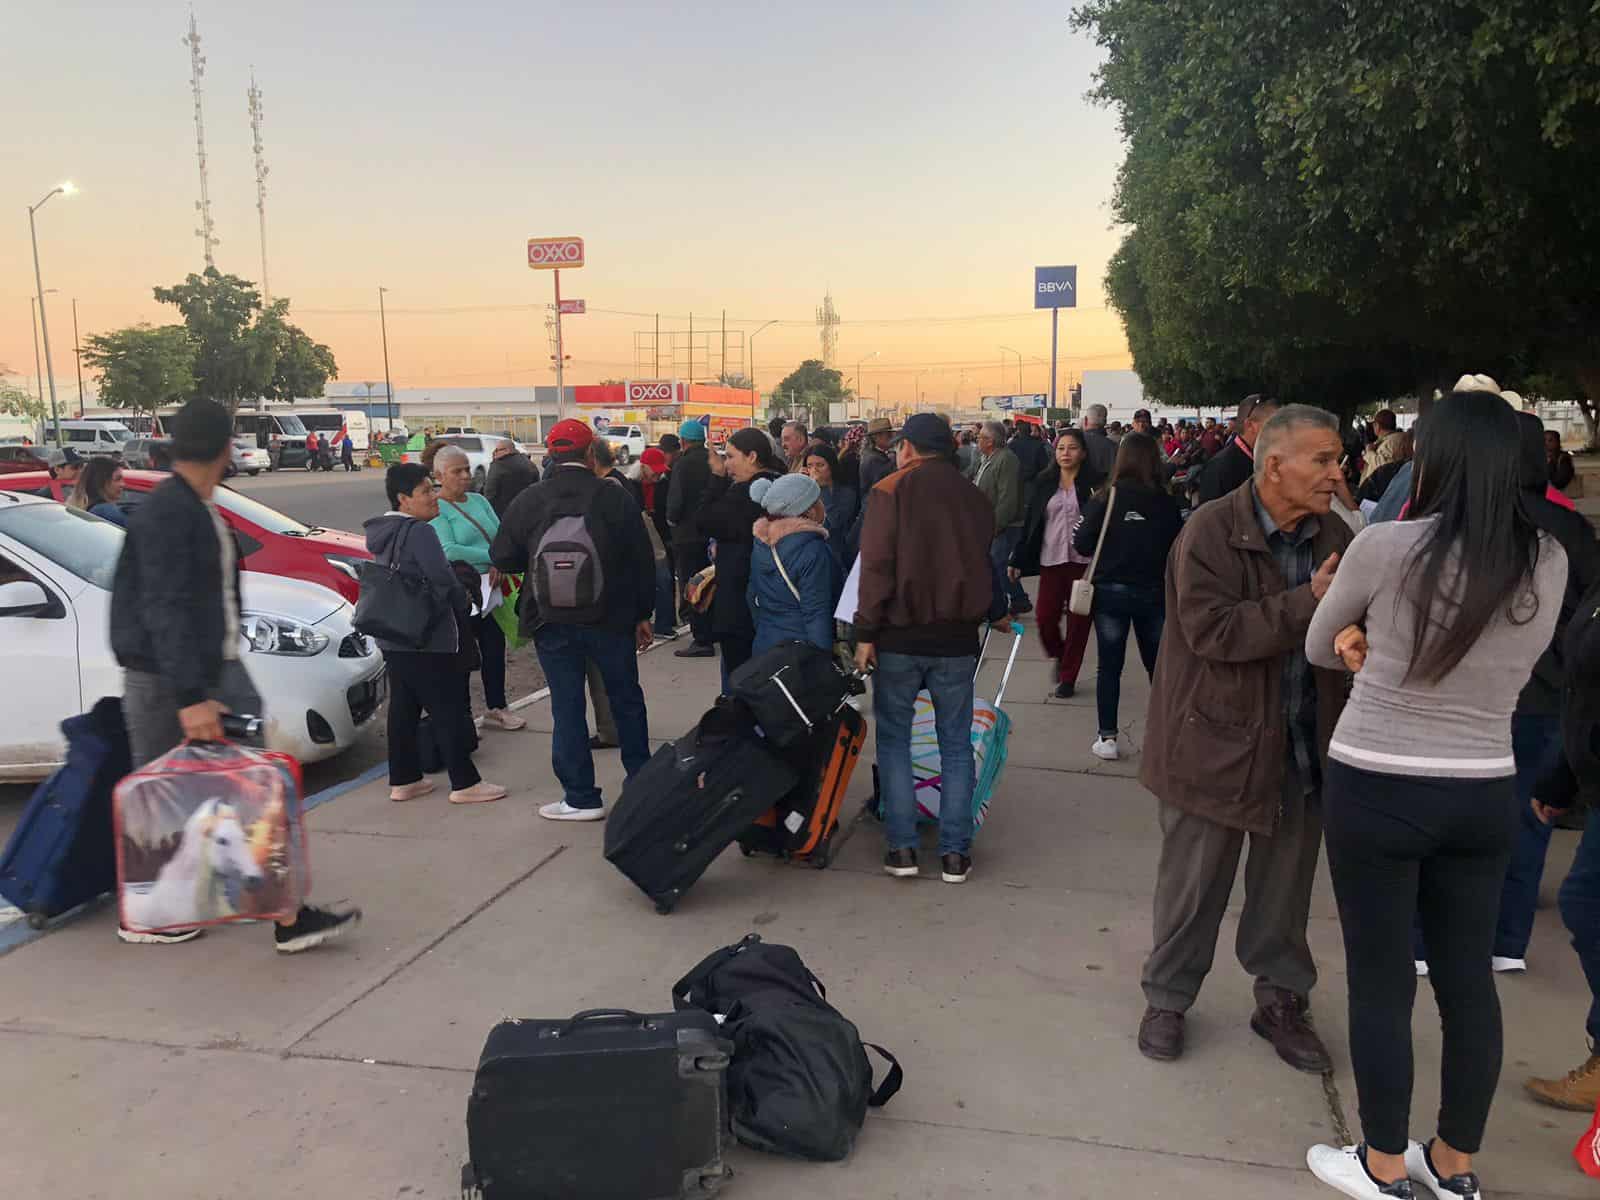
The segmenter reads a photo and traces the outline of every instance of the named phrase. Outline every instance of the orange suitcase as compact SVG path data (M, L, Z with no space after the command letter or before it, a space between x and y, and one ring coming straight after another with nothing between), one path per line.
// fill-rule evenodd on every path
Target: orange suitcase
M863 750L867 729L865 719L853 708L845 704L811 742L784 756L805 769L800 785L740 836L739 844L744 854L766 853L806 861L818 869L828 866L833 839L839 825L839 815L855 767Z

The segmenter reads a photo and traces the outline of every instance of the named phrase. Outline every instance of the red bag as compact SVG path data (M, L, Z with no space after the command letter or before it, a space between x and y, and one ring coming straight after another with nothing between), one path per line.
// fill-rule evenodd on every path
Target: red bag
M298 762L287 754L257 751L227 743L185 743L120 781L113 795L120 917L124 928L142 932L171 931L230 921L292 918L309 889L309 869L301 807L301 776Z
M1580 1169L1588 1176L1600 1178L1600 1106L1596 1111L1587 1130L1574 1147L1573 1155Z

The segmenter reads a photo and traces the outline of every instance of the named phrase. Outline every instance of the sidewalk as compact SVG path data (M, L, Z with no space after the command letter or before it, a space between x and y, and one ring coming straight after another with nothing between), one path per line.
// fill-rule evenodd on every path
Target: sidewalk
M1138 759L1108 765L1093 758L1093 654L1074 701L1043 703L1048 672L1031 629L1005 704L1015 721L1009 767L963 888L883 876L879 827L860 819L827 872L725 853L672 916L663 916L599 855L604 826L545 823L534 809L560 795L549 772L549 705L526 708L530 732L485 734L480 768L514 792L499 804L452 810L442 795L395 806L379 780L349 791L310 815L317 898L360 901L367 921L354 936L312 954L277 956L265 927L226 928L185 947L126 947L114 940L112 911L98 910L0 959L0 1076L17 1082L0 1129L0 1174L7 1200L456 1197L465 1152L464 1107L477 1054L490 1024L505 1015L555 1017L593 1006L670 1009L669 986L704 954L751 931L796 946L864 1036L895 1051L907 1071L904 1091L869 1123L847 1163L818 1167L733 1148L730 1197L779 1200L1125 1195L1240 1198L1329 1195L1303 1167L1310 1143L1341 1138L1354 1117L1339 930L1324 870L1310 934L1324 973L1314 1012L1339 1065L1330 1083L1290 1070L1248 1028L1251 987L1231 956L1231 918L1179 1064L1149 1063L1134 1048L1159 836L1151 798L1134 780ZM1519 1092L1527 1073L1558 1074L1581 1060L1587 992L1554 910L1541 911L1528 977L1500 979L1507 1026L1506 1066L1481 1168L1492 1195L1587 1196L1594 1190L1568 1156L1587 1119L1536 1106ZM677 736L716 694L717 662L676 659L661 646L640 660L655 737ZM1420 989L1414 1133L1426 1135L1437 1098L1438 1036L1432 997ZM1132 662L1124 684L1123 725L1138 747L1148 688ZM1571 857L1576 835L1557 833L1545 892L1552 895ZM622 780L614 751L596 756L608 800ZM852 782L852 815L872 787L866 762ZM979 691L992 693L999 665L990 665Z

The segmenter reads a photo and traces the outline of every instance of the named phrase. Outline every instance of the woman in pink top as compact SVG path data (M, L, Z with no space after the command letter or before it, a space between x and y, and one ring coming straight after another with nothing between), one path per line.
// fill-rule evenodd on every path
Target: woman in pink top
M1083 433L1077 429L1064 429L1054 446L1054 461L1028 483L1023 534L1010 560L1009 577L1040 576L1036 606L1038 630L1046 653L1058 663L1056 697L1072 697L1092 625L1092 618L1075 616L1066 612L1072 583L1083 576L1090 560L1073 549L1073 533L1093 490L1103 482L1090 465Z

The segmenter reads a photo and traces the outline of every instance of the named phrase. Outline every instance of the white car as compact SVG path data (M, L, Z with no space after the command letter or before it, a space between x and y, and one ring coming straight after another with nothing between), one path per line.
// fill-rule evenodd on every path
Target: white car
M231 470L233 474L245 473L253 477L262 471L271 469L270 451L257 445L255 438L251 436L236 435L232 442L232 453Z
M111 650L109 626L113 578L125 535L120 527L47 499L0 490L0 656L7 685L0 693L0 780L32 780L49 775L65 758L60 722L88 710L99 697L122 694L122 673ZM266 746L289 753L303 763L330 757L351 745L381 707L385 692L385 664L371 641L352 630L353 606L328 588L300 580L248 571L241 573L243 618L239 654L264 702Z
M637 459L649 445L645 427L638 425L610 426L604 436L614 452L619 463L625 465Z
M466 454L472 473L471 489L481 492L484 488L494 449L499 439L489 436L474 434L446 434L438 440L457 447Z

